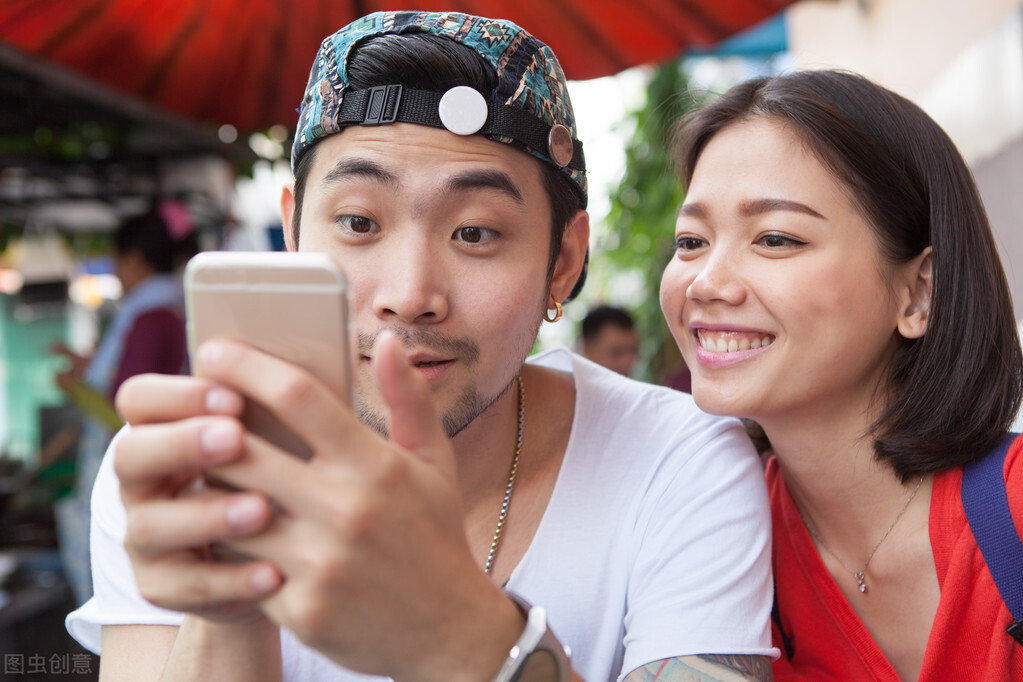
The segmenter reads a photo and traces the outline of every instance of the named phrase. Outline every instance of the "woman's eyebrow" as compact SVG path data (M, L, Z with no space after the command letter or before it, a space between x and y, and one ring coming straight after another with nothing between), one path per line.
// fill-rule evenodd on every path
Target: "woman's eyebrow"
M785 211L802 213L820 219L826 219L823 215L809 206L800 202L784 199L765 198L745 201L740 204L740 214L746 217L777 211Z
M776 211L798 212L815 218L826 219L823 215L811 207L800 202L784 199L765 198L745 201L739 204L739 214L744 217L750 217ZM702 203L698 202L683 203L678 210L677 217L690 217L700 219L707 219L708 211Z

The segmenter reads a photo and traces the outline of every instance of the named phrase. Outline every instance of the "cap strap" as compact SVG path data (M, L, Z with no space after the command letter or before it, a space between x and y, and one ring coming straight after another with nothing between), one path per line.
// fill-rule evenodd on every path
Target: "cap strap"
M338 114L338 124L342 127L353 124L364 125L379 125L397 122L405 122L441 128L445 128L439 113L439 106L443 93L411 89L391 84L346 92ZM485 125L477 132L490 136L504 136L513 139L529 148L551 156L548 140L552 127L520 108L491 102L488 106L488 115ZM573 169L586 170L581 141L572 139L573 157L567 165Z

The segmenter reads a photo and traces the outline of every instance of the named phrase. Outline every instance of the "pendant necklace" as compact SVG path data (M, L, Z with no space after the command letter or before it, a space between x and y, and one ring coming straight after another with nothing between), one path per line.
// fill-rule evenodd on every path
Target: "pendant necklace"
M833 551L827 545L805 518L800 515L808 531L815 543L831 555L856 579L860 593L866 593L867 587L865 580L865 575L872 557L894 528L916 495L925 477L922 474L913 490L891 524L870 551L862 568L858 572L849 566Z

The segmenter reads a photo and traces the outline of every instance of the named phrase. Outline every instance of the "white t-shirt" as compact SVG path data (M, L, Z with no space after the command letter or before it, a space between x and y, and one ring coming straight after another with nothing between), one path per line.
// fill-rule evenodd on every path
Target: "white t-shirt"
M629 380L560 348L531 357L530 362L573 373L577 391L574 419L566 452L553 494L530 547L512 573L506 588L547 609L550 628L571 649L574 666L588 682L618 679L646 663L671 657L699 654L746 654L778 657L769 637L772 595L769 506L761 464L739 421L702 414L688 394ZM98 654L102 624L180 624L181 615L153 607L140 597L123 544L125 516L109 451L94 488L91 541L95 597L67 617L67 629L85 647ZM287 630L282 632L284 680L351 681L380 679L348 672L302 644Z

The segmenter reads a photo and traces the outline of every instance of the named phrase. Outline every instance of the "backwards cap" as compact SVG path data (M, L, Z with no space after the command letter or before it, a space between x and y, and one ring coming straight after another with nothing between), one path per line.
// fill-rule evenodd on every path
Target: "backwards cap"
M377 125L403 121L443 128L458 134L477 134L516 147L557 168L569 178L586 205L587 189L584 159L564 74L551 49L512 22L453 13L402 12L375 12L352 23L322 41L308 80L292 151L292 168L296 167L303 154L318 140L341 131L347 125ZM472 49L497 71L497 87L491 92L481 94L469 87L455 87L445 93L409 89L400 85L386 85L360 90L350 90L346 67L351 51L359 42L375 36L419 32L445 37Z

